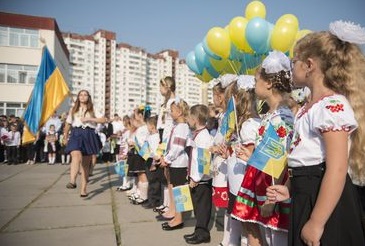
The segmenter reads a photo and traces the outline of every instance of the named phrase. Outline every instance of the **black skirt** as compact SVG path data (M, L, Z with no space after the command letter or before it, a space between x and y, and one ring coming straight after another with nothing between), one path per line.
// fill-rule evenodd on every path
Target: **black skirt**
M347 174L345 186L339 201L327 222L322 236L320 242L321 246L333 246L354 245L365 246L365 238L361 218L360 201L350 178ZM289 246L305 246L305 244L301 239L301 230L305 224L309 219L316 202L325 169L323 164L317 166L292 169L291 186L292 201L291 214L291 218L288 237L289 241Z

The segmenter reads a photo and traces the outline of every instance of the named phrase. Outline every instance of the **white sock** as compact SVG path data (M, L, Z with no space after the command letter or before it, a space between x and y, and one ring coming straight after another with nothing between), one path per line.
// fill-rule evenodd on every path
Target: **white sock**
M230 215L228 215L225 211L224 218L224 231L223 238L221 243L224 245L228 245L230 240L230 222L231 218Z
M61 161L63 165L65 162L65 155L61 155Z
M141 199L146 200L148 197L148 182L139 182L138 185L140 191L140 195Z
M72 156L68 155L66 157L66 163L70 163L70 159L71 157Z
M164 198L163 205L168 206L169 206L170 201L169 200L169 191L167 186L164 186Z
M229 246L234 246L241 245L242 224L242 222L234 219L233 220L230 216L230 231ZM244 245L246 245L245 243Z

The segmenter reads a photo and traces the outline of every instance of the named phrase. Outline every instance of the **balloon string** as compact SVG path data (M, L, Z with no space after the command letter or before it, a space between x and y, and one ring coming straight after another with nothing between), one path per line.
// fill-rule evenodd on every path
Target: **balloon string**
M238 75L237 69L236 69L232 63L232 61L228 61L231 67L234 72L234 73Z

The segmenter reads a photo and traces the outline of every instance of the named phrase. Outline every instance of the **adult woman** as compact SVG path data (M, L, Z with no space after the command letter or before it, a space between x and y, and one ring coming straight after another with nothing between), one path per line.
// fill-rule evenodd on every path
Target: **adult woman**
M64 133L64 141L66 145L65 153L71 153L72 163L71 161L70 176L70 182L65 186L69 189L76 189L76 180L80 164L81 162L81 184L80 197L86 197L88 196L86 189L91 159L93 154L97 154L101 148L101 142L95 130L97 123L105 123L106 119L104 118L96 118L95 115L91 98L89 92L85 90L81 90L78 94L74 105L70 110L66 122ZM71 126L72 126L70 137L68 138L69 131Z

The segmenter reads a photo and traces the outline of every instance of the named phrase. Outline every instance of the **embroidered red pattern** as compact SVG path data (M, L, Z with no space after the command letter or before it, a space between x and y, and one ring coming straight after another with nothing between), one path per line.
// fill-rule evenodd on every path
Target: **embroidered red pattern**
M277 129L277 133L280 138L281 138L285 137L287 133L285 127L281 126Z
M331 111L331 112L335 112L344 111L343 107L345 106L342 104L337 104L335 105L328 105L325 107Z
M262 136L265 130L265 127L263 126L261 126L258 131L260 136Z

